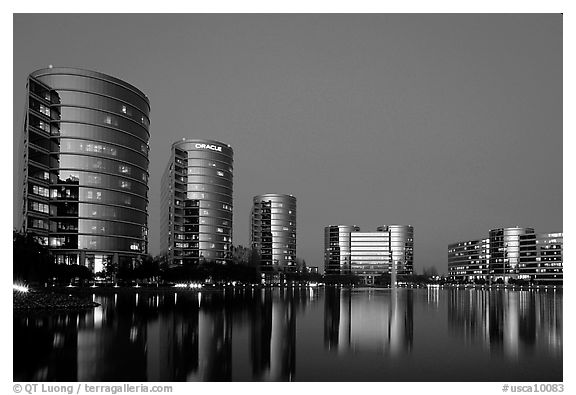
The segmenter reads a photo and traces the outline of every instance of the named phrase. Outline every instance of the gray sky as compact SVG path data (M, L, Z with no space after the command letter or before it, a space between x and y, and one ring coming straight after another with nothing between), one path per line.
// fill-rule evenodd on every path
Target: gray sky
M201 15L120 15L28 14L14 17L14 222L21 207L18 176L26 74L49 65L88 68L123 79L144 91L151 100L150 209L150 253L159 253L160 179L167 162L171 143L183 137L216 139L231 144L235 151L234 188L234 243L248 245L251 196L264 193L291 193L297 197L298 210L297 253L311 265L323 266L323 228L330 224L356 224L365 232L384 224L412 224L415 229L415 271L430 266L447 273L447 243L486 236L490 228L505 226L534 226L537 232L562 231L562 14L427 14Z

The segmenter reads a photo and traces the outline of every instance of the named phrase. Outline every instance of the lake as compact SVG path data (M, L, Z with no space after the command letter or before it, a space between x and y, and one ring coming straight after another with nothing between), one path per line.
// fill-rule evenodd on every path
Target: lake
M562 290L459 289L453 288L346 289L326 287L276 288L260 289L237 287L224 290L181 291L117 290L97 291L89 296L101 306L86 311L49 314L14 314L14 381L376 381L563 381Z

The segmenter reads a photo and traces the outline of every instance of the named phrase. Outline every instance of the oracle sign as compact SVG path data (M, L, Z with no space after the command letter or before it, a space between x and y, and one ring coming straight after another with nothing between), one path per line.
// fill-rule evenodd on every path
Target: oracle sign
M222 147L211 144L197 143L196 145L195 143L195 148L200 149L208 149L213 151L222 152Z

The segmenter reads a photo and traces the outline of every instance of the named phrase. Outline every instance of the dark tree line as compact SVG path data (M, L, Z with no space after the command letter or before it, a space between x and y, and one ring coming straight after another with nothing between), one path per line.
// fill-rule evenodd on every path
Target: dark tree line
M38 284L56 280L56 281L69 283L72 279L91 280L93 275L88 268L80 265L58 265L53 262L50 256L48 248L39 242L36 235L29 233L28 234L14 230L13 233L13 280L16 282L25 282L31 284L37 283Z

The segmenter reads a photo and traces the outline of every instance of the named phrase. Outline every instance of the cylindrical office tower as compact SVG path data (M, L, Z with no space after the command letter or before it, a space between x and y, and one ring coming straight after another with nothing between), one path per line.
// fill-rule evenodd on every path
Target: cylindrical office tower
M413 239L414 229L412 225L385 225L377 227L377 232L386 232L389 234L390 240L389 244L391 256L391 263L396 264L398 274L413 274L413 257L414 243Z
M506 284L510 278L516 279L518 277L520 257L520 235L534 234L534 229L527 227L509 227L505 228L500 228L489 230L489 272L490 278L495 279L501 278Z
M36 71L29 75L25 132L24 215L24 230L39 234L48 244L57 263L86 265L95 272L103 270L108 264L135 265L141 255L147 253L147 237L149 122L150 107L148 98L137 88L121 80L98 72L69 68L49 68Z
M169 264L174 265L206 263L225 263L230 257L232 240L233 192L233 150L230 145L214 140L183 139L172 145L171 157L162 180L161 237L161 252L167 255Z
M325 237L324 268L326 275L331 275L350 274L350 260L351 238L350 233L360 231L359 227L355 225L351 226L347 225L331 225L326 227L325 228Z
M296 199L293 195L275 194L254 195L251 219L251 246L259 251L260 264L262 269L271 268L284 270L291 267L295 267L296 263Z

